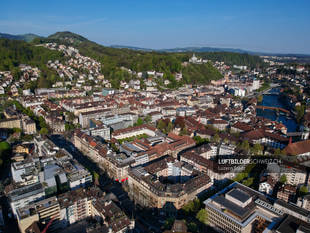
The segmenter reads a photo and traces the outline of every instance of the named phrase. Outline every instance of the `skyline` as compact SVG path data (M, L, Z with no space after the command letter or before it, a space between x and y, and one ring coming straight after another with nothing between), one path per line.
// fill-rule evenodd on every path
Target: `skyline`
M259 1L251 2L240 0L234 2L222 1L222 4L197 0L194 4L187 1L156 1L156 3L137 1L132 2L118 1L109 2L105 1L92 1L87 5L81 1L67 1L63 3L57 0L50 4L34 0L30 3L22 1L7 2L2 4L3 13L0 17L0 33L18 34L33 33L42 36L47 36L58 31L70 31L81 35L102 45L121 45L155 49L162 49L182 47L208 47L231 48L262 52L279 53L289 53L310 54L310 47L308 41L310 34L308 30L310 2L303 0L298 1L298 5L287 1Z

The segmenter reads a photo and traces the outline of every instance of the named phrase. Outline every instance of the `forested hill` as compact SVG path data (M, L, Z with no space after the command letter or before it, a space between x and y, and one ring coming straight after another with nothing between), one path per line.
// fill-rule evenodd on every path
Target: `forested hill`
M43 47L39 46L35 46L24 41L4 39L0 39L0 71L11 71L13 75L16 80L20 75L20 71L18 67L21 64L25 64L30 65L34 67L38 67L41 71L41 76L37 83L32 84L34 85L42 86L51 86L53 82L57 79L55 71L49 70L46 65L48 60L57 60L61 61L65 59L63 53L57 51L53 51Z
M0 38L11 39L16 40L20 40L28 42L30 42L36 38L40 37L39 36L34 34L28 33L29 34L15 35L3 33L0 33Z
M245 53L225 52L202 52L204 53L199 53L200 56L206 59L213 61L222 61L226 64L231 66L234 65L242 65L254 68L258 67L262 67L264 64L263 60L258 56L254 55L250 55Z
M137 77L131 75L126 71L120 69L122 66L137 72L141 72L153 70L165 73L162 81L167 78L170 82L170 87L176 87L185 83L194 84L206 84L213 80L221 79L222 75L211 63L196 65L190 64L182 67L182 63L189 60L193 53L173 53L150 51L140 51L123 48L115 48L103 46L89 40L79 35L69 32L58 32L46 38L41 37L35 39L29 43L14 40L0 39L0 71L9 70L16 72L19 64L28 64L37 67L43 71L42 75L47 81L44 85L50 86L57 77L55 72L48 70L46 64L48 60L60 60L64 59L62 53L36 46L41 43L54 42L72 46L78 49L82 55L92 57L103 64L102 71L106 78L110 80L113 86L117 88L121 80L128 81ZM244 54L221 52L213 52L209 53L197 53L196 56L208 59L212 61L223 61L229 65L245 65L255 67L262 65L263 63L260 57ZM178 72L182 72L184 77L181 82L177 82L173 75ZM44 79L40 79L38 86L43 83Z

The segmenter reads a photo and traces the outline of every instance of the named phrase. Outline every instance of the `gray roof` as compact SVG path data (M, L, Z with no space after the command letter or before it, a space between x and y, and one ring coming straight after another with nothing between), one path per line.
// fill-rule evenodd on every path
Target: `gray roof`
M310 224L300 220L290 215L287 215L282 221L279 225L275 230L280 233L296 233L298 229L300 231L298 232L310 233Z
M246 218L251 212L252 212L250 208L247 207L243 208L236 204L230 201L223 196L216 196L213 201L217 203L222 206L230 212L242 219Z
M35 195L39 193L44 193L43 185L40 183L36 183L34 184L28 185L14 190L9 193L9 196L10 200L15 201Z
M226 194L227 195L228 195L232 197L237 200L238 200L243 203L244 203L250 199L250 195L249 195L243 191L239 189L233 189Z

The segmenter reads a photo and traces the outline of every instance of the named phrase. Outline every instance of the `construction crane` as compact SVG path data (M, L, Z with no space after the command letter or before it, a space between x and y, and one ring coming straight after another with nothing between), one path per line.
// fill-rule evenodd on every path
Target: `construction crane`
M52 223L54 219L54 217L52 217L41 233L46 233L49 227Z

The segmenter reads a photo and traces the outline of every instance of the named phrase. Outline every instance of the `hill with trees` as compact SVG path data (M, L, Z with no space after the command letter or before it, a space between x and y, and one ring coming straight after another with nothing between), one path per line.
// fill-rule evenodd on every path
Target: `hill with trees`
M15 40L20 40L28 42L30 42L36 38L39 38L40 36L34 34L28 33L29 34L15 35L3 33L0 33L0 38L10 39Z
M34 67L38 67L41 71L41 77L34 86L47 87L57 79L56 72L47 68L46 63L47 65L48 60L59 60L61 61L65 59L63 54L61 52L49 50L49 49L39 46L35 46L29 43L23 41L15 40L4 39L0 39L0 71L11 71L15 79L21 76L20 69L17 67L21 64L26 64Z
M48 39L57 40L63 41L71 43L80 43L85 41L89 41L87 39L77 34L67 31L63 32L57 32L47 37Z
M65 59L64 55L60 52L50 50L36 45L44 43L53 42L77 48L82 55L90 57L102 63L102 72L105 76L105 78L110 80L113 86L117 88L121 80L127 81L137 78L125 70L120 68L124 67L133 71L142 72L153 70L164 73L164 77L158 80L158 85L162 84L164 80L168 79L170 83L167 88L172 88L177 87L183 84L206 84L213 80L221 79L222 75L211 63L201 64L191 64L183 65L183 63L188 61L192 54L188 52L172 52L146 51L141 51L125 48L115 48L103 46L89 40L77 34L65 31L67 32L58 32L47 37L38 37L29 43L14 40L0 39L0 71L9 70L13 71L13 75L18 73L18 64L26 64L38 67L42 72L42 77L36 85L40 87L49 87L58 78L55 72L47 68L46 64L48 60L58 60L62 61ZM261 66L263 63L259 57L246 54L242 54L229 52L208 52L196 54L198 56L213 61L223 61L227 64L247 65L253 67ZM176 82L174 73L183 73L183 78L180 82ZM48 82L43 82L45 78Z

